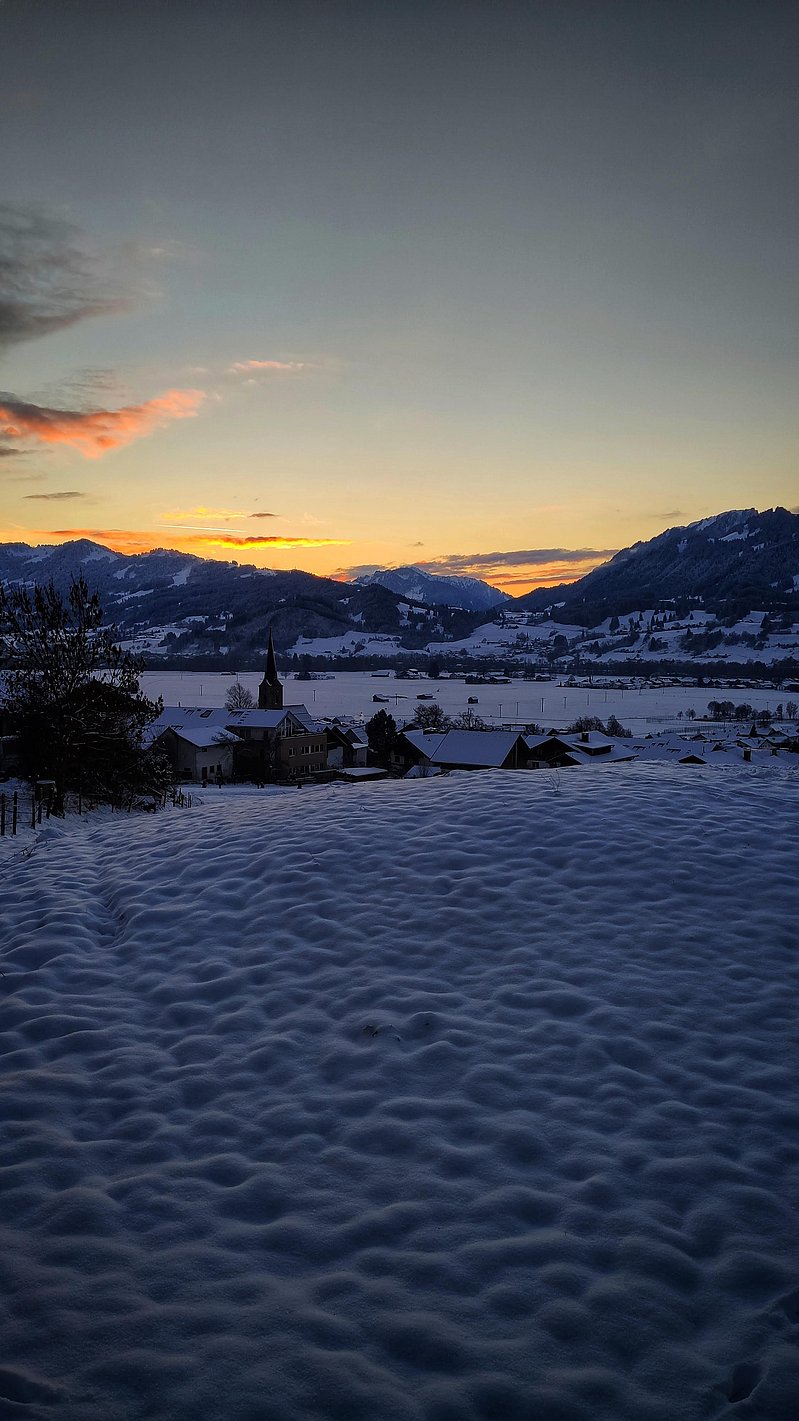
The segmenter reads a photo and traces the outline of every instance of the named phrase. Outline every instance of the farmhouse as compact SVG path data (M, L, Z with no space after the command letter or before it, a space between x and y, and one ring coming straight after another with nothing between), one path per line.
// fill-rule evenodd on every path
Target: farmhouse
M297 780L325 770L327 758L327 740L325 732L314 721L304 705L296 705L274 710L227 710L223 708L166 707L151 728L151 737L162 742L176 772L191 770L192 778L201 779L203 767L218 763L209 752L223 741L230 749L231 758L227 769L221 769L225 778L258 779L276 778ZM206 754L192 762L186 759L187 749L178 750L178 744L205 750ZM217 772L207 769L206 777Z
M193 724L182 725L168 726L156 737L166 753L174 770L179 777L204 782L220 778L227 780L231 778L233 768L234 748L238 741L236 736L221 726Z
M406 730L400 734L396 748L392 755L392 767L405 772L417 766L445 769L524 768L527 762L527 753L523 737L519 732L454 730L443 732L430 732L418 730Z

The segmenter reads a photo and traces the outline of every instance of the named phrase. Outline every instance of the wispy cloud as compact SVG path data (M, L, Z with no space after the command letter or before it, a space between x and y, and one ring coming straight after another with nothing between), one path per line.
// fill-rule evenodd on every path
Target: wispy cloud
M292 360L284 361L273 359L249 359L247 360L233 362L228 368L228 373L232 375L275 374L298 373L312 368L309 362L305 362Z
M162 515L163 522L159 522L159 526L178 526L182 520L193 519L202 521L207 520L235 519L251 517L246 510L234 510L222 508L210 508L203 505L184 510L178 509L167 511Z
M130 306L130 297L119 280L113 276L104 258L91 250L79 229L38 205L4 202L0 207L0 348L24 341L36 339L69 327L85 319L123 310Z
M67 490L33 494L23 496L27 500L52 501L68 501L85 498L86 494L80 491Z
M63 410L35 404L18 399L14 395L0 393L0 438L29 440L37 444L63 445L74 448L88 458L97 458L148 434L173 420L194 416L205 397L204 392L194 389L170 389L158 397L140 404L124 406L118 409Z
M310 548L348 545L352 540L336 538L283 537L275 536L230 536L219 537L205 536L194 540L198 545L203 543L210 546L244 549L269 548L277 549L302 548Z
M255 519L270 519L278 517L280 516L271 512L267 512L253 512L248 516Z
M209 525L203 524L198 525L181 523L158 522L156 526L160 528L166 528L175 530L179 530L183 533L189 532L212 533L219 533L234 536L242 536L238 530L230 528L229 525L215 528Z

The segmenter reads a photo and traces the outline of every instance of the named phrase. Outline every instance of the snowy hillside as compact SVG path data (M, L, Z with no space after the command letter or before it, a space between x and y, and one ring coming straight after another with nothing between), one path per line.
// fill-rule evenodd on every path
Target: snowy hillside
M721 616L740 615L760 606L779 614L786 610L799 611L795 595L795 578L799 570L799 515L779 507L758 512L755 508L728 511L685 526L672 527L654 538L625 548L573 585L548 591L538 589L519 599L523 605L541 610L556 597L564 602L572 618L583 625L596 624L606 616L624 614L638 608L689 599Z
M796 1099L795 1003L799 990L795 858L796 792L792 778L629 766L606 777L500 773L312 791L215 792L189 810L50 827L29 859L4 860L2 1254L5 1318L0 1414L44 1421L446 1421L794 1421L799 1357L799 1110Z

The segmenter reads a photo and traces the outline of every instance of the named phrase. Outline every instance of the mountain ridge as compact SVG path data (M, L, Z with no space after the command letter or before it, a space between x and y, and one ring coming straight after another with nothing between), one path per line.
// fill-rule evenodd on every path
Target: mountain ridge
M280 651L316 643L344 637L348 648L342 656L401 654L466 641L487 618L539 618L547 612L555 624L589 628L643 609L679 612L701 607L728 625L753 609L787 618L799 615L799 515L780 507L759 512L755 508L733 510L672 528L617 552L609 561L572 584L537 589L514 600L498 592L499 602L474 610L426 602L394 590L373 576L344 583L299 570L282 571L231 561L213 560L167 548L127 555L86 539L33 546L21 542L0 544L0 582L15 585L52 581L63 592L80 572L101 597L108 620L117 626L125 642L156 657L213 659L243 667L260 664L270 626ZM448 598L453 581L489 586L478 579L450 579L424 573L432 591Z

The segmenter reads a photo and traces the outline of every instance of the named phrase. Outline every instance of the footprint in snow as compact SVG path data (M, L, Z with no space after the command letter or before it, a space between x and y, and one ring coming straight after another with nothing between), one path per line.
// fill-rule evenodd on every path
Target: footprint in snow
M726 1394L729 1401L734 1404L747 1400L753 1392L761 1379L761 1372L759 1367L752 1363L741 1363L735 1367L730 1381L727 1385Z

